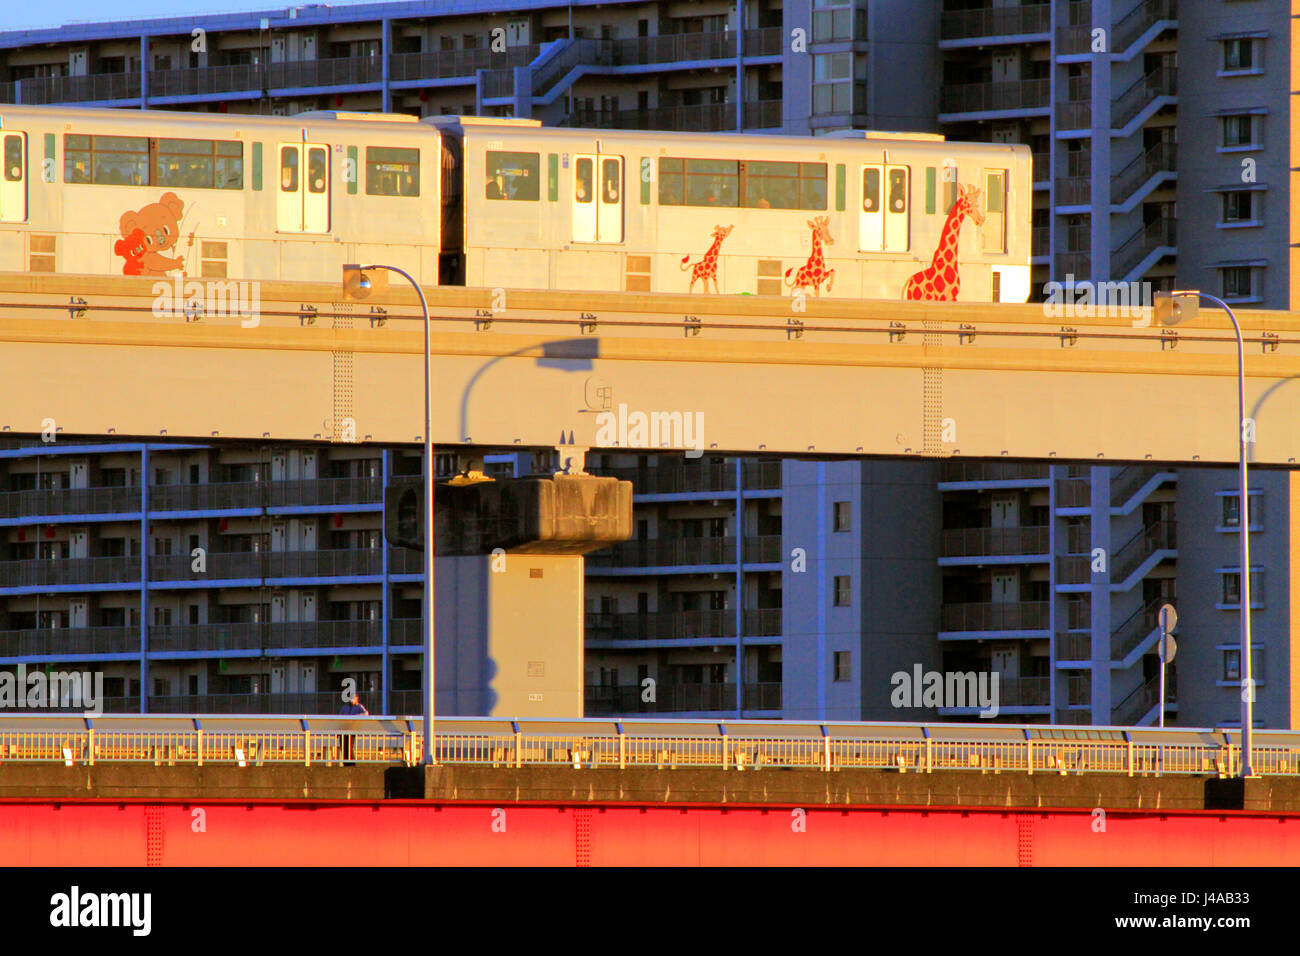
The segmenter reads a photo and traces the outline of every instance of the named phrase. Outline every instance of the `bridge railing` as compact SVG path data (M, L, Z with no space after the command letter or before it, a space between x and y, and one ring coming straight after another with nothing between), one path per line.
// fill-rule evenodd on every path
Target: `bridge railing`
M503 767L535 766L756 769L763 767L831 771L856 768L910 772L961 770L1000 773L1231 775L1240 765L1240 735L1236 729L1135 728L1046 725L827 723L645 719L525 720L439 718L435 752L438 763ZM46 714L0 717L0 762L43 762L79 766L100 763L150 763L167 766L220 764L246 767L354 763L416 765L424 749L419 717L287 717ZM1300 776L1300 731L1256 731L1252 763L1257 773Z

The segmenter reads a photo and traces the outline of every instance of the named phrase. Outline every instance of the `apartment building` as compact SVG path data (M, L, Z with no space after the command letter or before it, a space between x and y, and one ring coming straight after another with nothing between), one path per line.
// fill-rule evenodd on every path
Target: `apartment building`
M753 458L593 455L588 470L633 481L636 495L633 539L588 557L586 574L585 713L825 720L971 720L980 712L974 702L898 700L898 675L939 672L998 674L999 721L1109 724L1153 723L1158 717L1157 611L1167 601L1179 609L1179 654L1169 670L1168 721L1185 725L1231 725L1239 715L1239 517L1235 470L949 461L812 461ZM419 711L422 650L420 555L382 540L384 488L393 477L421 473L418 452L349 446L44 443L11 439L0 451L0 669L102 670L109 710L164 712L335 712L343 680L350 679L377 713ZM1294 717L1291 638L1300 594L1290 581L1300 556L1300 484L1287 470L1254 470L1251 491L1252 595L1259 724L1289 727ZM451 666L465 596L441 576L437 598L442 666ZM547 470L526 453L486 455L487 473L506 476ZM454 473L452 456L439 456L439 475Z
M67 103L209 111L291 114L310 109L380 110L425 115L470 113L537 117L548 123L600 128L732 130L805 135L855 128L942 132L951 139L1029 143L1035 153L1035 290L1047 282L1116 281L1205 289L1235 303L1282 309L1290 304L1289 190L1292 5L1261 0L1051 0L1017 3L982 0L702 0L698 2L504 3L452 0L277 8L260 12L105 23L0 34L0 103Z

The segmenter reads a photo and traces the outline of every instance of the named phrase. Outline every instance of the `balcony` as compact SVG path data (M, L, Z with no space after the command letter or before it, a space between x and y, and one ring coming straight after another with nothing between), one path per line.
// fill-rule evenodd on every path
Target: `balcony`
M1047 707L1050 703L1050 677L1007 677L999 676L998 685L998 704L1000 709L1019 707Z
M1033 152L1032 157L1032 180L1033 184L1048 183L1051 178L1051 155L1049 151Z
M1056 203L1060 206L1080 206L1089 205L1091 200L1091 178L1087 176L1073 176L1069 177L1059 177L1056 181Z
M940 557L1046 556L1050 551L1048 526L1025 526L1027 527L943 529L941 536Z
M1085 707L1091 705L1092 683L1092 674L1077 674L1069 676L1066 687L1066 701L1068 707Z
M746 130L765 129L780 129L783 124L783 109L781 100L769 100L765 101L745 102L744 107L744 125Z
M644 690L640 685L586 685L584 695L585 716L656 714L691 712L735 712L737 705L737 689L734 683L670 683L660 680L655 687L656 701L642 701ZM782 685L778 682L745 684L743 705L746 710L780 711L782 704Z
M10 630L0 631L0 656L13 657L51 656L56 655L79 656L103 654L138 653L140 649L140 633L138 627L115 627L46 628Z
M125 587L138 587L141 576L141 557L103 557L47 560L38 558L20 561L0 562L0 587L31 587L100 584L121 584Z
M701 131L731 131L736 129L736 107L734 103L723 103L613 111L580 109L573 111L565 121L566 126L586 128L628 130ZM774 112L778 120L771 125L779 126L780 101L771 101L760 104L753 104Z
M1072 508L1089 507L1091 502L1091 479L1084 477L1069 477L1057 481L1056 508Z
M941 620L941 630L946 632L987 631L1046 630L1049 620L1049 601L1036 602L992 602L953 604L946 604L942 607Z
M595 568L661 567L699 565L734 565L736 561L736 539L732 537L701 537L640 540L628 541L588 555L587 567Z
M942 462L940 469L940 483L977 482L994 482L1017 481L1034 482L1048 479L1050 472L1050 465L1043 463L1022 463L998 461L974 461L949 459Z
M223 579L317 577L376 575L382 573L382 554L379 548L364 549L330 549L307 551L214 552L207 553L205 570L197 572L192 569L192 559L189 555L153 557L150 561L150 581L210 581Z
M633 482L634 494L663 494L697 492L734 492L736 488L736 471L734 461L709 461L698 464L684 464L662 459L657 466L612 467L593 469L593 473Z
M1057 55L1077 55L1090 53L1091 45L1092 12L1090 0L1071 0L1066 6L1062 25L1057 27L1056 48Z
M137 487L116 486L91 488L35 490L0 493L0 518L32 518L49 515L88 515L139 512L141 505L141 489Z
M380 621L269 622L162 626L149 627L150 652L212 652L242 650L279 650L295 648L333 648L357 646L380 646L382 642L382 629Z
M589 612L586 616L586 633L589 638L605 640L661 640L703 638L734 638L736 634L736 614L734 610L723 609L719 610L653 612L644 614L632 613L605 614Z
M944 10L941 14L941 40L989 39L996 37L1023 37L1050 33L1051 5L1047 3L1029 5L997 7L971 10Z
M743 462L743 477L744 485L747 490L776 490L782 488L782 463L778 461L761 461L757 462Z
M750 536L745 538L743 544L743 555L745 564L755 564L764 563L768 564L780 562L782 558L782 536L778 535Z
M64 103L93 102L121 100L139 100L141 91L140 74L136 72L23 79L13 84L15 96L20 95L23 105L42 105Z
M467 83L472 81L478 70L510 69L530 64L540 53L540 45L508 46L504 52L494 52L488 47L462 50L396 54L391 57L390 79L395 82L403 82L436 79L464 78Z
M980 83L945 86L941 92L941 113L955 114L1047 109L1050 103L1050 79L1031 79L1017 81Z
M1057 634L1056 656L1057 662L1089 662L1091 658L1091 634L1067 633Z
M343 705L339 691L322 691L305 693L260 693L154 696L149 697L149 712L159 714L282 714L337 715Z
M150 487L150 511L188 511L248 508L381 504L383 500L383 482L380 477L367 478L345 478L193 484L156 485Z

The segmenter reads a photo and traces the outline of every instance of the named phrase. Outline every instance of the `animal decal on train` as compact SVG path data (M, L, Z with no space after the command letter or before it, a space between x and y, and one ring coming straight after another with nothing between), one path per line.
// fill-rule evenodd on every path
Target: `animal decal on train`
M812 231L811 240L812 250L805 264L796 273L794 268L788 269L785 274L785 284L797 294L801 289L812 288L815 295L820 295L821 284L825 281L827 293L831 292L835 271L827 268L822 246L835 243L829 232L829 216L820 216L807 221L807 225ZM795 278L790 279L792 272Z
M152 276L164 276L175 270L185 271L185 257L166 254L175 250L182 235L184 203L174 192L166 192L156 201L136 210L123 213L119 221L120 240L115 243L114 252L124 259L123 275ZM188 237L187 253L193 243L195 230Z
M734 224L725 226L715 225L712 233L713 241L701 260L693 264L688 294L692 292L697 281L702 281L702 291L708 293L709 282L712 281L715 294L719 292L717 277L718 261L721 245L734 228ZM689 254L682 259L680 269L684 271L691 266Z
M956 301L960 288L958 247L961 225L965 216L969 215L976 226L983 226L985 217L979 206L981 191L977 185L958 185L959 195L945 221L930 265L910 277L903 289L903 300Z

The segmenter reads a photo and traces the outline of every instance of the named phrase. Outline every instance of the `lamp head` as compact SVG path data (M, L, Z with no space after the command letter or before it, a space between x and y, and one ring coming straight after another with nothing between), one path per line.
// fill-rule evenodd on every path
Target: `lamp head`
M371 287L371 282L369 277L365 273L361 273L357 283L360 290L369 290Z
M1153 316L1158 326L1171 326L1194 319L1199 312L1199 304L1200 294L1198 290L1176 290L1169 292L1156 292L1153 301Z

